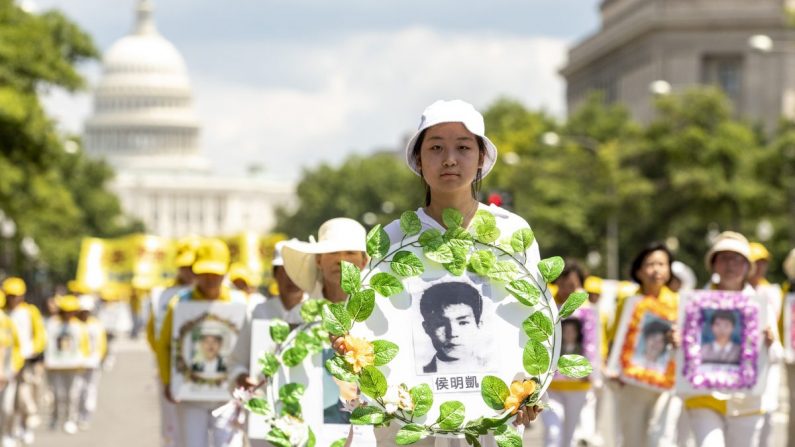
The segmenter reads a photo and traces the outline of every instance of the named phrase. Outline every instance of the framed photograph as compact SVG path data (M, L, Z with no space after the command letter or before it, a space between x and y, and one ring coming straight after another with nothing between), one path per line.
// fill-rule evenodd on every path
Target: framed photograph
M758 296L737 292L705 290L689 292L680 296L679 325L682 329L682 347L678 352L676 375L676 390L681 394L695 394L713 392L743 392L751 394L760 394L765 381L759 371L764 371L767 360L767 350L763 348L762 328L766 325L766 301Z
M675 379L675 360L674 349L669 336L677 316L676 309L666 305L655 299L641 296L635 296L628 299L623 309L607 366L610 373L619 376L622 381L657 391L669 390L673 387Z
M189 302L179 302L174 309L174 319L172 337L172 392L176 399L187 401L224 401L229 399L228 379L229 359L246 314L246 305L242 303L212 302Z
M561 322L562 340L560 355L576 354L584 356L590 361L592 365L601 365L601 354L600 350L601 342L598 309L594 307L584 305L576 310L570 317L565 319ZM571 379L557 372L554 380L587 380L585 379ZM598 367L594 367L594 372L590 375L598 374Z
M788 293L784 299L783 314L783 333L786 362L791 364L795 363L795 330L793 330L793 325L795 321L794 315L795 311L795 293Z
M64 322L59 317L50 317L46 323L47 343L45 351L44 363L46 368L54 370L63 369L76 369L84 367L88 361L85 351L81 348L81 344L85 342L84 338L85 334L79 323L75 321Z

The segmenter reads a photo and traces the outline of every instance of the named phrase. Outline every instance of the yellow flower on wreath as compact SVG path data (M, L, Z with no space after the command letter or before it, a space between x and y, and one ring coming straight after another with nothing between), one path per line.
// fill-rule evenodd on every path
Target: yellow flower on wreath
M364 367L371 366L374 364L374 348L372 343L362 338L346 335L343 340L343 350L345 354L344 357L347 363L350 364L354 372L358 374Z
M538 384L532 380L527 379L523 381L512 381L510 388L510 394L506 399L504 405L504 410L510 410L511 414L515 414L524 400L535 392Z

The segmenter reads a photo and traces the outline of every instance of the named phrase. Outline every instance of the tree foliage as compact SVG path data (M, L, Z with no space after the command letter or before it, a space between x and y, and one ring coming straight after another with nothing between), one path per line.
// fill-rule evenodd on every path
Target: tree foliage
M78 150L65 151L66 145L79 146L78 142L67 142L43 109L38 95L50 88L63 88L71 92L84 87L84 82L75 65L98 56L90 37L60 13L52 11L34 15L23 11L12 0L0 0L0 148L0 210L16 224L17 230L12 240L5 242L4 252L11 253L2 266L7 273L31 275L34 268L51 272L56 280L63 281L73 274L78 255L80 240L85 236L112 236L130 231L134 228L122 218L117 198L106 190L106 184L112 177L112 171L103 163L90 160ZM20 250L20 243L24 237L31 237L41 249L39 259L27 259Z

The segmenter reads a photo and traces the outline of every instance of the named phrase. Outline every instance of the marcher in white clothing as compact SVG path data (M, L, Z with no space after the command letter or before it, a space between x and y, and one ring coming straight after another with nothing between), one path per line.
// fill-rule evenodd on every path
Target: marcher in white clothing
M80 303L80 310L77 315L78 319L84 323L88 338L89 346L88 362L81 372L81 389L79 395L79 403L78 426L81 430L87 430L97 406L99 380L101 376L101 363L107 351L107 342L105 330L101 323L92 313L96 307L95 298L89 295L83 295L79 297Z
M495 216L497 225L502 234L510 234L517 229L530 227L524 219L496 206L487 206L478 202L477 195L481 180L493 167L497 157L497 148L485 135L485 124L482 116L472 105L460 100L448 101L437 101L424 110L418 130L407 144L405 154L408 167L421 178L426 191L424 205L417 213L424 227L445 231L442 215L444 209L451 208L457 209L463 216L462 228L468 228L477 211L485 211ZM395 446L394 436L399 427L394 423L388 428L375 428L378 446ZM541 408L521 408L516 418L514 425L522 426L535 419ZM464 441L428 438L412 445L423 446L464 445ZM397 221L387 226L386 230L392 240L399 240L402 235ZM534 269L539 259L537 246L535 242L529 250L528 266ZM494 438L481 436L481 443L485 446L495 445Z

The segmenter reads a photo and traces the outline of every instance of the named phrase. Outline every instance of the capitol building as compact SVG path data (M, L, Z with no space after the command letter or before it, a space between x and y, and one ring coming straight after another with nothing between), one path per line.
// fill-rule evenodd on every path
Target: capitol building
M190 234L207 235L229 235L246 230L265 233L275 226L275 209L280 206L288 206L293 199L294 185L284 182L275 182L255 176L224 177L212 174L208 160L199 152L201 127L194 108L192 91L185 63L177 49L156 30L151 0L139 0L133 32L119 40L104 54L103 73L94 93L93 113L85 123L84 136L85 151L89 156L106 160L117 173L110 187L118 196L125 213L142 221L149 233L165 237L178 237Z

